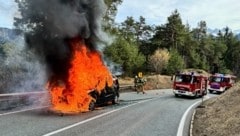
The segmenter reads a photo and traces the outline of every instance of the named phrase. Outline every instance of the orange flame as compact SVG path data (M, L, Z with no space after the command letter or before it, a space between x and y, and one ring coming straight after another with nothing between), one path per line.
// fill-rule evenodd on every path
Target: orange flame
M113 82L111 74L108 70L106 66L102 62L100 53L96 51L90 51L86 46L83 40L79 38L75 38L70 41L70 44L73 49L73 58L71 62L71 66L68 72L68 78L66 83L59 81L51 81L48 87L50 91L52 102L52 110L61 112L66 113L73 113L84 112L89 110L89 105L92 100L95 101L89 94L90 90L95 90L100 93L105 87L107 83L108 86L112 86Z

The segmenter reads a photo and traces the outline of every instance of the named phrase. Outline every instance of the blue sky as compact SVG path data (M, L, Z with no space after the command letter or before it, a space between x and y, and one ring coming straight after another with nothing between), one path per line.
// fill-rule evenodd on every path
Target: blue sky
M220 29L227 26L234 30L240 30L240 15L239 11L240 7L240 3L239 0L123 0L122 6L121 4L118 9L118 13L116 17L116 22L121 22L125 20L127 16L133 16L137 20L141 16L145 17L148 24L153 24L158 25L166 23L167 17L171 15L172 12L176 9L178 10L181 16L182 20L184 24L189 23L191 28L196 27L198 22L202 20L206 21L208 27L213 29L218 28ZM0 0L0 27L5 27L12 28L13 18L20 15L17 11L17 6L14 0Z
M191 28L197 27L197 23L203 20L207 22L207 26L213 29L218 28L220 29L227 26L234 30L240 30L240 14L239 12L240 8L240 4L239 0L123 0L122 6L121 4L118 9L118 13L116 17L116 22L123 22L127 16L133 16L135 20L139 20L139 16L143 16L148 24L153 24L158 25L165 24L168 16L170 16L173 11L177 9L181 16L182 20L184 24L189 23Z
M19 16L17 10L17 4L13 1L15 0L0 0L0 27L4 27L11 28L13 27L12 23L13 25L13 19L15 16Z

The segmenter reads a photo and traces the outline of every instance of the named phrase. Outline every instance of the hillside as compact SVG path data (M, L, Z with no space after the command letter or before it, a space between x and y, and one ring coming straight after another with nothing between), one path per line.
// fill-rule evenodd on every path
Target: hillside
M146 78L147 81L145 86L144 87L145 90L148 91L146 90L161 89L167 89L172 88L172 85L171 76L161 75L147 75L143 77ZM124 78L119 78L120 87L121 86L128 85L132 85L133 87L134 83L134 78L126 77Z
M240 86L240 82L237 82L234 87L230 88L228 91L223 94L222 94L215 98L206 101L202 104L206 107L204 108L197 108L194 120L193 129L193 136L239 136L240 134Z
M145 86L144 87L145 90L148 91L146 90L163 89L168 89L172 88L173 82L171 79L173 77L166 75L153 74L149 75L145 75L144 77L147 81ZM126 78L119 78L119 81L120 85L124 86L125 85L134 85L134 78L128 77L124 77ZM209 75L209 73L201 69L192 69L188 68L190 69L185 69L180 72L185 72L189 73L194 72L195 74L199 74L207 76Z

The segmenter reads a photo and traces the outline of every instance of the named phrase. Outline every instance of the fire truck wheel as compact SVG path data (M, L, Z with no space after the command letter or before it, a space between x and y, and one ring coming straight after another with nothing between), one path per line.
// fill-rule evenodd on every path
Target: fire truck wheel
M204 90L203 95L207 95L207 90Z
M176 94L175 93L175 97L178 97L180 95Z
M223 92L224 93L225 93L227 89L225 88Z
M199 94L198 96L198 92L195 92L194 97L194 98L198 98Z
M92 111L95 109L95 102L92 100L89 105L89 110Z
M214 92L211 90L209 90L210 95L212 93Z

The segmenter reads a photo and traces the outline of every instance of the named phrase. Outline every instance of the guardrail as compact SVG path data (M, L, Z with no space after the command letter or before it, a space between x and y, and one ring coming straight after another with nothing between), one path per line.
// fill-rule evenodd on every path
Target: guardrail
M39 95L43 95L49 93L45 91L40 91L36 92L29 92L15 93L1 94L0 95L0 103L2 98L13 97L21 97L28 96ZM120 86L120 89L132 89L133 87L133 85L124 85Z
M40 91L38 92L29 92L15 93L1 94L0 93L0 97L5 97L18 96L23 96L30 95L41 94L48 93L44 91Z
M37 102L38 101L42 98L48 95L49 94L45 91L40 91L38 92L28 92L16 93L0 94L0 110L10 109L13 108L21 106L30 105Z
M34 101L36 101L44 97L46 98L48 96L48 92L46 91L39 91L37 92L26 92L16 93L0 94L0 110L5 109L7 109L17 107L23 105L29 105ZM120 93L123 92L125 92L132 91L133 87L133 85L124 85L120 86Z

